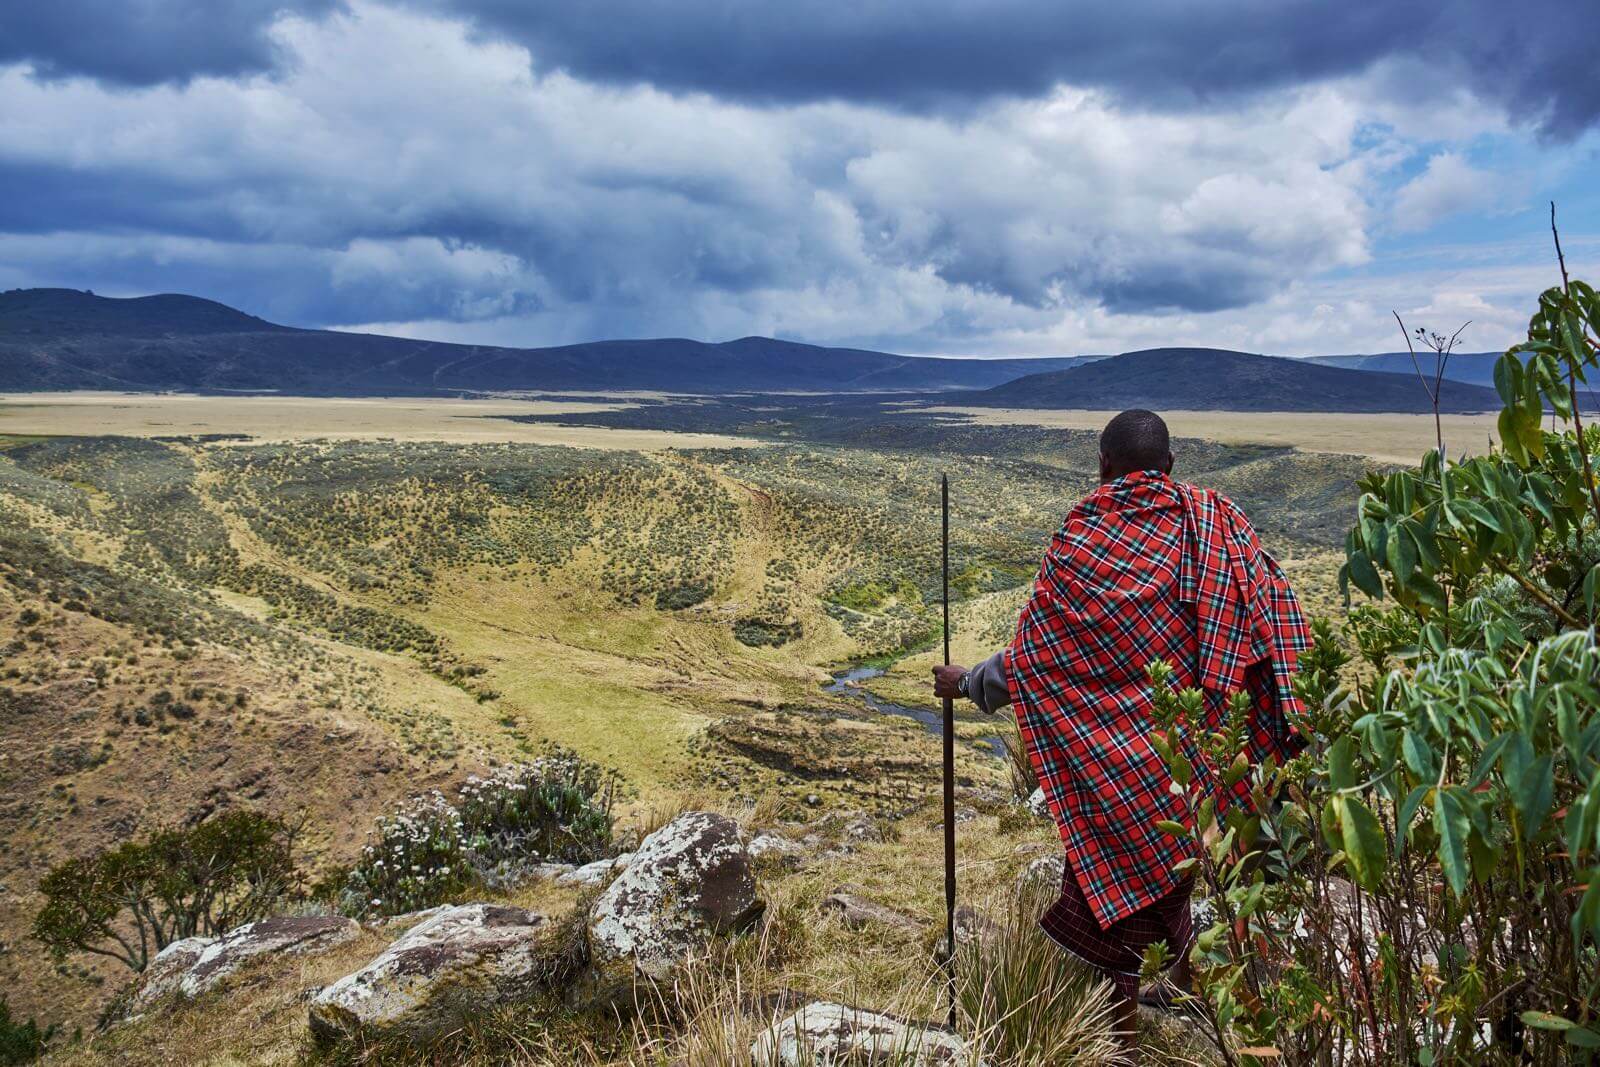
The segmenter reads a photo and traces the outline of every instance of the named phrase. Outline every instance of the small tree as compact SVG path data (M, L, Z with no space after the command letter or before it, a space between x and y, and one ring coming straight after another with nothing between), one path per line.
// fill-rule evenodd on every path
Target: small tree
M65 862L50 870L39 886L47 901L35 918L34 933L58 958L79 951L109 957L139 972L168 944L192 936L213 936L264 916L298 885L292 850L297 829L274 817L247 810L230 811L191 827L167 829L88 857Z

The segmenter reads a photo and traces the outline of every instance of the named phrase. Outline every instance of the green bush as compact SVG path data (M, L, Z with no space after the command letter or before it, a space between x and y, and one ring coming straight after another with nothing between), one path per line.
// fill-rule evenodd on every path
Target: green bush
M341 911L352 915L373 914L393 915L435 906L460 893L474 883L475 875L467 856L460 813L438 792L433 792L378 820L373 839L363 849L357 861L347 873L337 899Z
M138 972L167 944L192 936L213 936L267 915L298 886L293 854L294 828L271 816L247 810L230 811L190 827L162 830L95 855L62 863L45 875L38 888L47 901L34 918L34 934L59 958L78 951L114 958Z
M488 777L471 777L461 786L459 805L467 847L478 869L505 861L532 860L581 864L597 860L611 851L614 822L611 809L614 780L597 765L567 752L557 752L526 764L507 767Z
M533 865L546 862L585 863L613 853L611 803L616 780L597 765L558 750L529 764L507 767L488 777L471 776L461 787L459 802L453 805L438 791L417 799L378 821L374 836L350 870L338 873L322 890L346 914L397 914L438 905L479 884L501 889L519 881Z
M42 1029L33 1018L25 1022L13 1020L7 999L0 994L0 1067L11 1067L32 1062L40 1057L59 1029L55 1024Z
M1344 633L1360 664L1320 622L1295 682L1309 712L1297 726L1311 748L1286 766L1245 767L1242 713L1209 738L1187 734L1199 695L1173 693L1155 668L1159 737L1190 817L1162 828L1200 843L1188 862L1218 905L1218 923L1201 932L1192 956L1206 1015L1230 1061L1239 1046L1270 1046L1289 1063L1554 1063L1590 1058L1600 1044L1600 655L1595 640L1600 574L1593 552L1600 509L1592 456L1599 441L1573 406L1576 384L1595 368L1600 303L1589 286L1576 282L1543 294L1527 340L1499 360L1502 450L1453 464L1435 451L1416 469L1366 479L1342 579L1373 597L1393 598L1396 608L1353 611ZM1191 784L1200 759L1229 785L1247 785L1255 803L1222 813ZM1569 423L1561 434L1541 428L1546 408Z

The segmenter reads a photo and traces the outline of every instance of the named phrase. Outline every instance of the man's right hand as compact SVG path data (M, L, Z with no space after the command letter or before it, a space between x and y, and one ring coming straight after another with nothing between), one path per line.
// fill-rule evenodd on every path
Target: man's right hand
M940 666L933 667L935 697L943 699L959 699L966 695L961 688L962 679L968 672L967 667L956 665Z

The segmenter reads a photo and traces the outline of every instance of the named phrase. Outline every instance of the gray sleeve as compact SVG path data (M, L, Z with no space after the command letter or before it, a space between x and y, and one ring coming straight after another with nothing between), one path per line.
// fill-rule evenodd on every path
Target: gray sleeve
M971 669L968 674L967 691L969 698L982 712L990 714L1012 702L1004 659L1006 650L1001 650Z

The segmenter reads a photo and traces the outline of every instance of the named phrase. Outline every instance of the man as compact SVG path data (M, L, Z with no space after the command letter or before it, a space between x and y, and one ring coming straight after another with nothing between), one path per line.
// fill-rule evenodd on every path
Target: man
M1251 757L1284 759L1302 747L1285 717L1296 701L1288 685L1297 654L1309 645L1309 634L1290 585L1241 512L1220 494L1173 481L1169 433L1160 416L1134 409L1113 418L1100 436L1099 486L1075 507L1053 539L1011 645L970 671L958 666L934 668L937 697L968 697L986 713L1012 703L1027 749L1067 852L1061 897L1039 919L1045 934L1104 973L1115 987L1118 1028L1131 1056L1137 1056L1137 982L1145 948L1164 940L1176 961L1173 983L1187 985L1191 879L1172 870L1193 847L1155 828L1159 819L1186 821L1166 763L1147 741L1153 727L1147 667L1158 658L1173 666L1177 687L1203 689L1211 722L1197 725L1208 732L1223 721L1228 694L1245 689L1252 696ZM1202 766L1196 780L1209 790L1212 776Z

